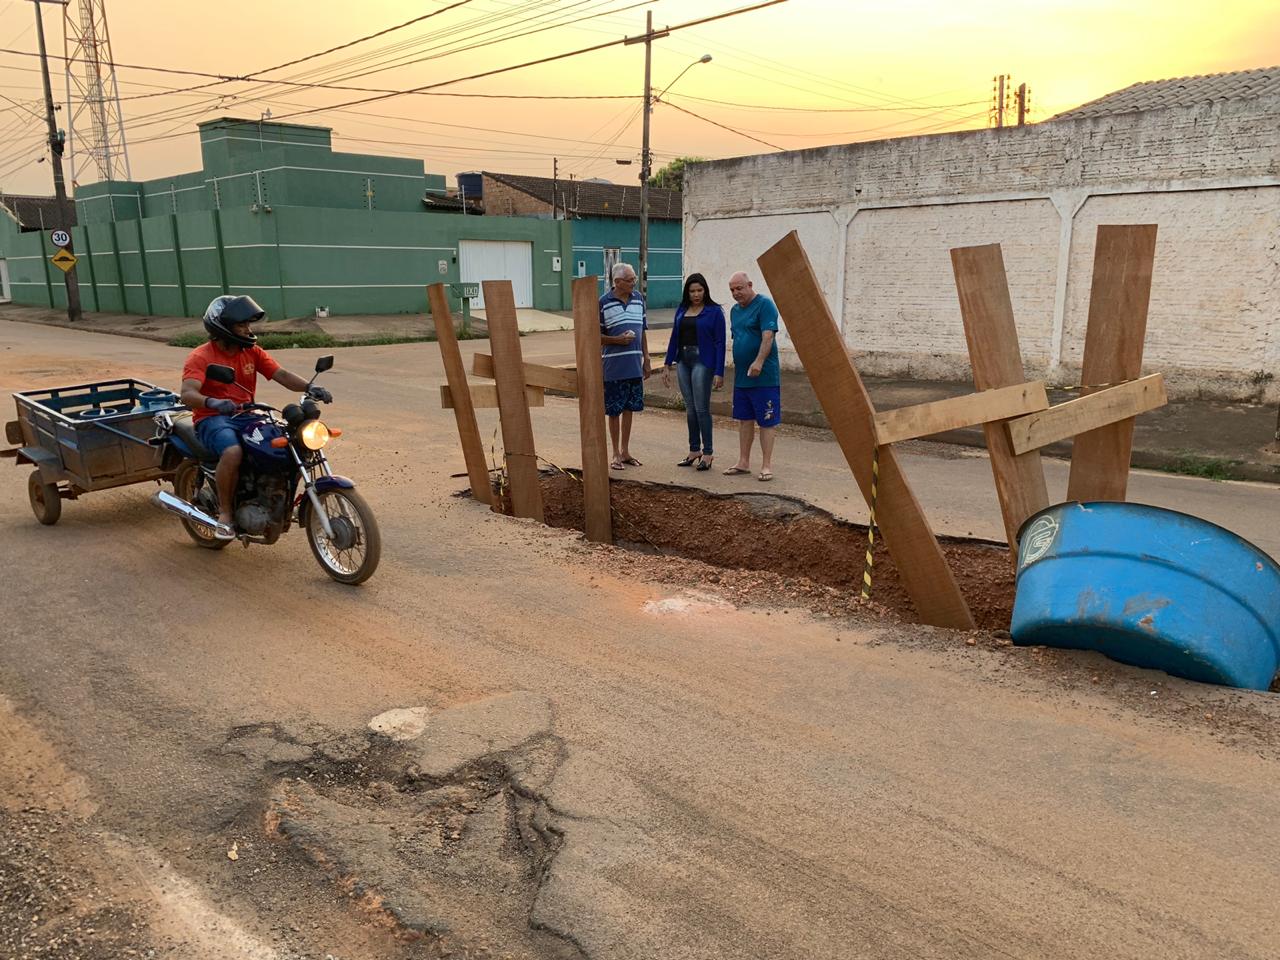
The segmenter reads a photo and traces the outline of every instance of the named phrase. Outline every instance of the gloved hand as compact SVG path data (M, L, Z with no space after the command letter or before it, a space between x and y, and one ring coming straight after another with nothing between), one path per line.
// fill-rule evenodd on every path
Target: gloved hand
M238 411L238 406L233 400L222 398L217 398L207 397L205 400L205 406L218 414L225 416L234 416Z
M318 385L313 385L308 388L307 393L308 397L314 400L326 403L331 403L333 399L331 392L327 389Z

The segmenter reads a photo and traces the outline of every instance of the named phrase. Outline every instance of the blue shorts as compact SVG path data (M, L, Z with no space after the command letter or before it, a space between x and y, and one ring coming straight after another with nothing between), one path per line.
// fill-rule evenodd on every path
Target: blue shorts
M216 415L203 418L195 424L196 437L204 447L216 456L220 456L225 449L240 444L244 426L247 421L237 421L229 416Z
M734 420L747 421L753 420L761 427L776 427L780 422L781 411L780 396L780 387L734 387L732 415Z
M644 398L643 377L617 380L605 381L604 386L605 412L607 417L617 417L624 411L641 412L644 408Z

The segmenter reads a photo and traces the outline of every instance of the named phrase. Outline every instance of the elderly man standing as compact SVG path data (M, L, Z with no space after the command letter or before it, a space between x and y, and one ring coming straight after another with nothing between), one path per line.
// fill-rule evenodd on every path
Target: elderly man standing
M628 451L633 414L644 409L643 381L651 376L651 365L647 343L647 317L644 297L635 291L636 272L628 263L616 263L611 272L612 288L599 299L603 367L605 407L612 449L611 468L619 470L643 465Z
M771 298L756 293L748 276L740 271L730 278L730 291L735 302L730 315L735 377L732 416L739 422L740 450L737 463L723 472L728 476L749 473L751 449L757 424L760 428L762 467L757 479L762 482L773 480L772 463L776 427L780 422L780 369L776 341L779 313Z

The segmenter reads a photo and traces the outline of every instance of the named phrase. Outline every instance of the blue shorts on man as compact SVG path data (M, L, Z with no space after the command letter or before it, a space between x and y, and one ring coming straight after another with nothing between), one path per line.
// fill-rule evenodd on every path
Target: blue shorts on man
M741 421L753 420L762 428L775 427L779 425L781 416L780 387L776 386L770 387L735 387L733 395L732 418Z
M217 458L227 449L240 444L247 421L221 415L212 415L199 420L195 425L195 433L202 446Z

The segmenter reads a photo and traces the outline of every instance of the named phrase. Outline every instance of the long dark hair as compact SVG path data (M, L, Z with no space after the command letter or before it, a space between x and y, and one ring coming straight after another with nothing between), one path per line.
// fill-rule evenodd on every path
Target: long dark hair
M711 297L710 288L704 276L700 273L692 273L686 280L684 284L680 306L687 310L691 305L691 301L689 295L689 289L692 284L696 283L702 286L704 290L704 298L703 305L708 306L719 305Z

